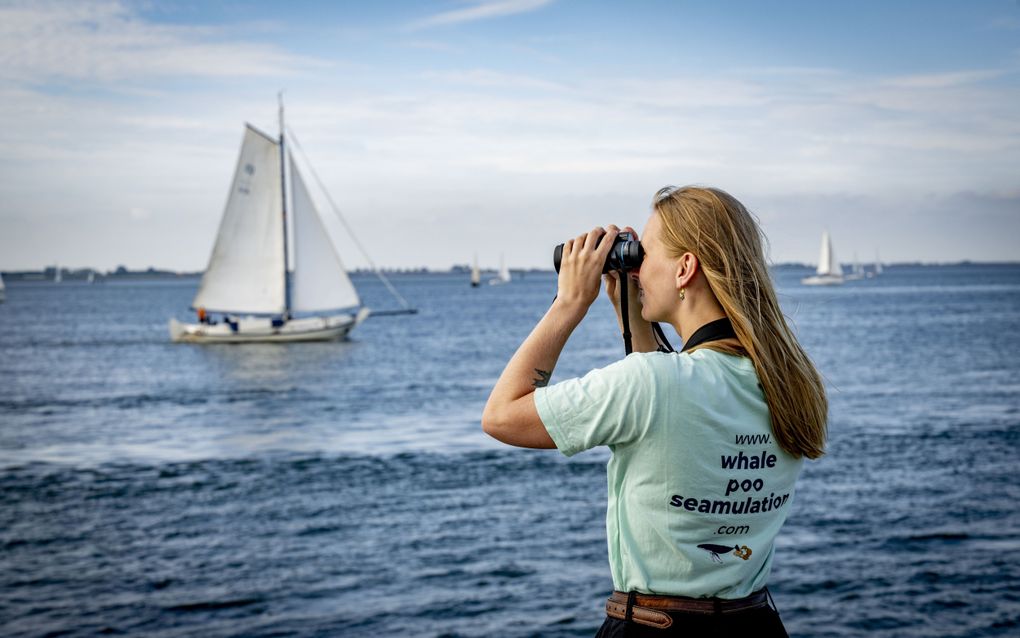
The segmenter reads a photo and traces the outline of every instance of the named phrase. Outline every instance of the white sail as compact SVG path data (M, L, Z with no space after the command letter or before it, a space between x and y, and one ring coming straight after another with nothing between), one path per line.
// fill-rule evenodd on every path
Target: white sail
M480 283L481 277L480 270L478 264L477 253L473 257L471 276L471 284L476 286Z
M508 283L511 281L511 275L507 266L506 265L504 256L501 252L500 259L500 268L497 277L489 280L490 285L496 285Z
M211 258L192 306L216 312L279 314L285 310L285 279L280 152L279 143L248 125L246 129L235 173Z
M842 270L833 250L829 234L826 230L823 234L819 262L816 271L818 275L842 276Z
M311 312L360 306L360 299L343 265L303 180L293 157L289 161L292 193L293 197L294 269L292 279L291 300L292 310L299 312Z
M5 299L5 285L1 274L0 277L0 302L4 301Z

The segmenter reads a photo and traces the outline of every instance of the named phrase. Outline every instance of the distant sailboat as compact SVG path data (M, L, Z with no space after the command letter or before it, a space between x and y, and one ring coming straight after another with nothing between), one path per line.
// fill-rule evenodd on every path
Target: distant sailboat
M863 279L865 275L863 267L858 260L855 252L850 274L844 276L844 280L849 281Z
M0 303L4 303L6 296L5 290L5 286L1 273L0 276Z
M94 271L89 271L88 276L87 274L86 282L89 284L93 284L95 281L95 275Z
M826 230L822 236L822 240L819 261L816 271L816 275L802 279L802 284L809 285L835 285L842 284L844 280L842 269L836 258L829 234Z
M478 264L477 253L473 257L472 265L470 282L472 287L479 287L481 278L480 270Z
M55 268L55 272L53 282L56 283L62 283L62 273L61 269L58 264Z
M271 137L247 124L238 162L210 261L191 306L199 313L200 324L184 324L171 318L169 328L173 342L246 342L307 341L343 338L369 315L345 269L308 190L290 148L292 135L285 136L281 101L279 138ZM223 322L215 323L206 313L223 314ZM288 231L292 233L293 255L288 256ZM292 218L288 229L287 216Z
M500 254L500 269L497 277L489 280L489 285L497 285L509 283L512 279L508 268L505 262L504 255Z
M874 269L875 276L883 274L883 269L882 264L876 251L876 259Z

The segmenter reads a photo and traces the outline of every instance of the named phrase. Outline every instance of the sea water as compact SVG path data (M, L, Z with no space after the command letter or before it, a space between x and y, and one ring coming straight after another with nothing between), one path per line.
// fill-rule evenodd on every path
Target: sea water
M548 306L556 290L552 273L529 273L507 285L470 288L466 275L400 275L393 282L421 313L413 316L371 318L342 343L198 346L169 343L166 319L185 318L198 281L10 282L0 315L0 636L113 635L176 636L586 636L596 632L611 588L604 527L606 450L595 450L567 460L554 451L514 450L495 443L480 432L480 411L502 367ZM803 268L774 271L785 312L828 383L831 408L829 455L805 466L788 522L779 537L770 587L790 633L799 636L1014 636L1020 634L1020 361L1020 266L889 267L882 276L830 288L802 287ZM561 356L553 382L617 360L623 351L609 304L600 298ZM396 305L376 279L359 275L354 279L367 304L382 309Z

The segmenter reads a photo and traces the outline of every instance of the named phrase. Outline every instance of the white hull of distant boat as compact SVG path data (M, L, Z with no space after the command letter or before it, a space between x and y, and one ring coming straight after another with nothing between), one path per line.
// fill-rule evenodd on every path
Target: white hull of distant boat
M327 316L292 319L275 325L272 319L257 317L241 317L233 324L225 322L214 324L186 324L170 318L169 328L172 341L190 343L236 343L325 341L342 339L371 313L368 308L362 308L355 315L346 313Z
M842 276L834 275L815 275L802 279L801 283L805 285L826 286L843 284L845 280Z
M802 279L801 283L805 285L839 285L844 283L844 278L842 268L837 260L833 250L829 233L823 231L822 241L818 266L815 275Z

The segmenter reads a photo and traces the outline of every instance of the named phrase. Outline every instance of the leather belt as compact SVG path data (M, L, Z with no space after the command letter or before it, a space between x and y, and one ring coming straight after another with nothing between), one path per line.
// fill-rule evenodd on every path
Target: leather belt
M768 592L764 588L746 597L738 599L702 599L634 593L630 619L637 623L663 629L670 627L674 621L668 612L697 613L701 614L732 613L768 606ZM614 591L606 602L606 612L609 617L623 620L627 619L628 599L630 595L624 592Z

